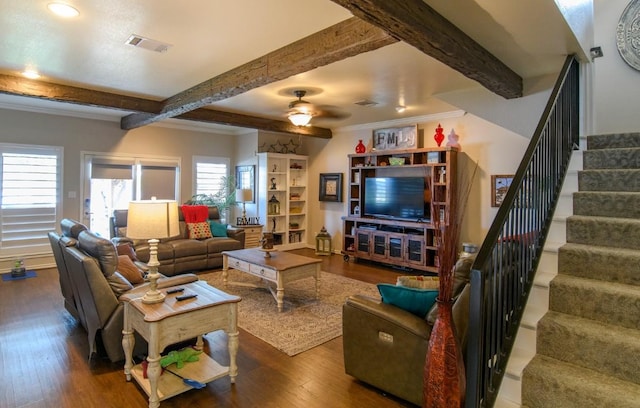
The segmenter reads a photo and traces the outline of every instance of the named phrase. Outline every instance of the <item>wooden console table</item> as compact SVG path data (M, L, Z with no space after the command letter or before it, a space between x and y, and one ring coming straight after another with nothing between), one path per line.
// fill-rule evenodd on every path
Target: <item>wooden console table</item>
M132 376L149 396L149 408L157 408L161 401L193 388L184 384L180 378L168 373L161 376L160 353L167 346L197 337L196 348L202 349L202 335L212 331L223 330L228 334L228 347L230 358L229 368L221 365L204 353L199 354L199 361L187 363L181 370L172 365L171 370L186 378L206 383L228 375L233 384L237 375L236 357L239 344L237 326L237 304L242 298L221 291L201 281L178 286L184 288L184 292L168 295L163 303L144 304L140 297L124 303L124 314L123 345L125 356L124 372L128 382ZM132 355L135 340L133 334L134 329L148 342L148 357L147 378L144 378L142 364L133 366ZM183 294L197 294L196 298L181 301L177 301L176 297Z

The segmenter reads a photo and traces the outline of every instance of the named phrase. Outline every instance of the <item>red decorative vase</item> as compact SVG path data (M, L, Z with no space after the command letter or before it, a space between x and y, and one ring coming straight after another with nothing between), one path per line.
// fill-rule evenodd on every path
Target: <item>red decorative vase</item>
M434 139L436 142L438 147L440 147L445 137L443 133L443 129L440 124L439 124L437 128L434 130L436 130L436 134L434 135Z
M455 329L452 314L453 301L443 302L436 300L438 304L438 315L431 334L425 363L423 393L423 408L450 408L463 406L466 388L466 382L464 364L461 348L455 335Z
M364 145L362 140L359 140L359 143L356 145L355 150L356 153L365 153L366 151L366 146Z

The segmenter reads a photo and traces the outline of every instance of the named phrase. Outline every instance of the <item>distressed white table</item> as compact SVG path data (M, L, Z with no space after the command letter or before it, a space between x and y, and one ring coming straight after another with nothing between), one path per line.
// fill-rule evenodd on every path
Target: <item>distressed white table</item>
M228 375L233 384L237 375L236 357L239 344L237 326L237 305L241 298L224 292L209 285L204 280L178 286L184 288L184 292L168 295L163 303L145 304L138 298L125 302L124 316L123 345L125 356L124 372L128 382L133 377L148 395L150 408L157 408L161 401L193 388L176 376L166 373L161 376L160 353L167 346L197 337L196 348L202 349L202 335L214 331L223 330L228 334L229 366L223 366L204 353L199 354L199 361L187 363L181 370L171 365L171 370L184 377L206 383ZM148 378L144 378L142 364L133 366L132 355L135 340L133 335L134 329L148 342L147 373ZM176 297L183 294L198 294L195 298L177 302Z

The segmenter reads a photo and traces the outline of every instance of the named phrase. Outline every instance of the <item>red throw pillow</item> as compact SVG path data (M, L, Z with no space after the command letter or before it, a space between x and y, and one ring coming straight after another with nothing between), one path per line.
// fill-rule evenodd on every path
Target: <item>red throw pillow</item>
M133 262L138 261L135 251L131 245L130 243L122 243L116 246L118 256L119 255L127 255Z
M119 255L118 258L117 272L118 272L126 279L132 284L136 284L144 282L143 272L135 265L128 255Z

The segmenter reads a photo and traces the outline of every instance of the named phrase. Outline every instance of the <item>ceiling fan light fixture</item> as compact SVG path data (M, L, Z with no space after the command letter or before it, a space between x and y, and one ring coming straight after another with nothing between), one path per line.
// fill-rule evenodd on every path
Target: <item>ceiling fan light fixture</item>
M288 119L296 126L307 126L312 118L312 115L308 113L302 112L295 112L288 115Z
M77 17L80 13L77 9L67 4L59 2L48 3L47 7L50 11L59 16L67 18Z

